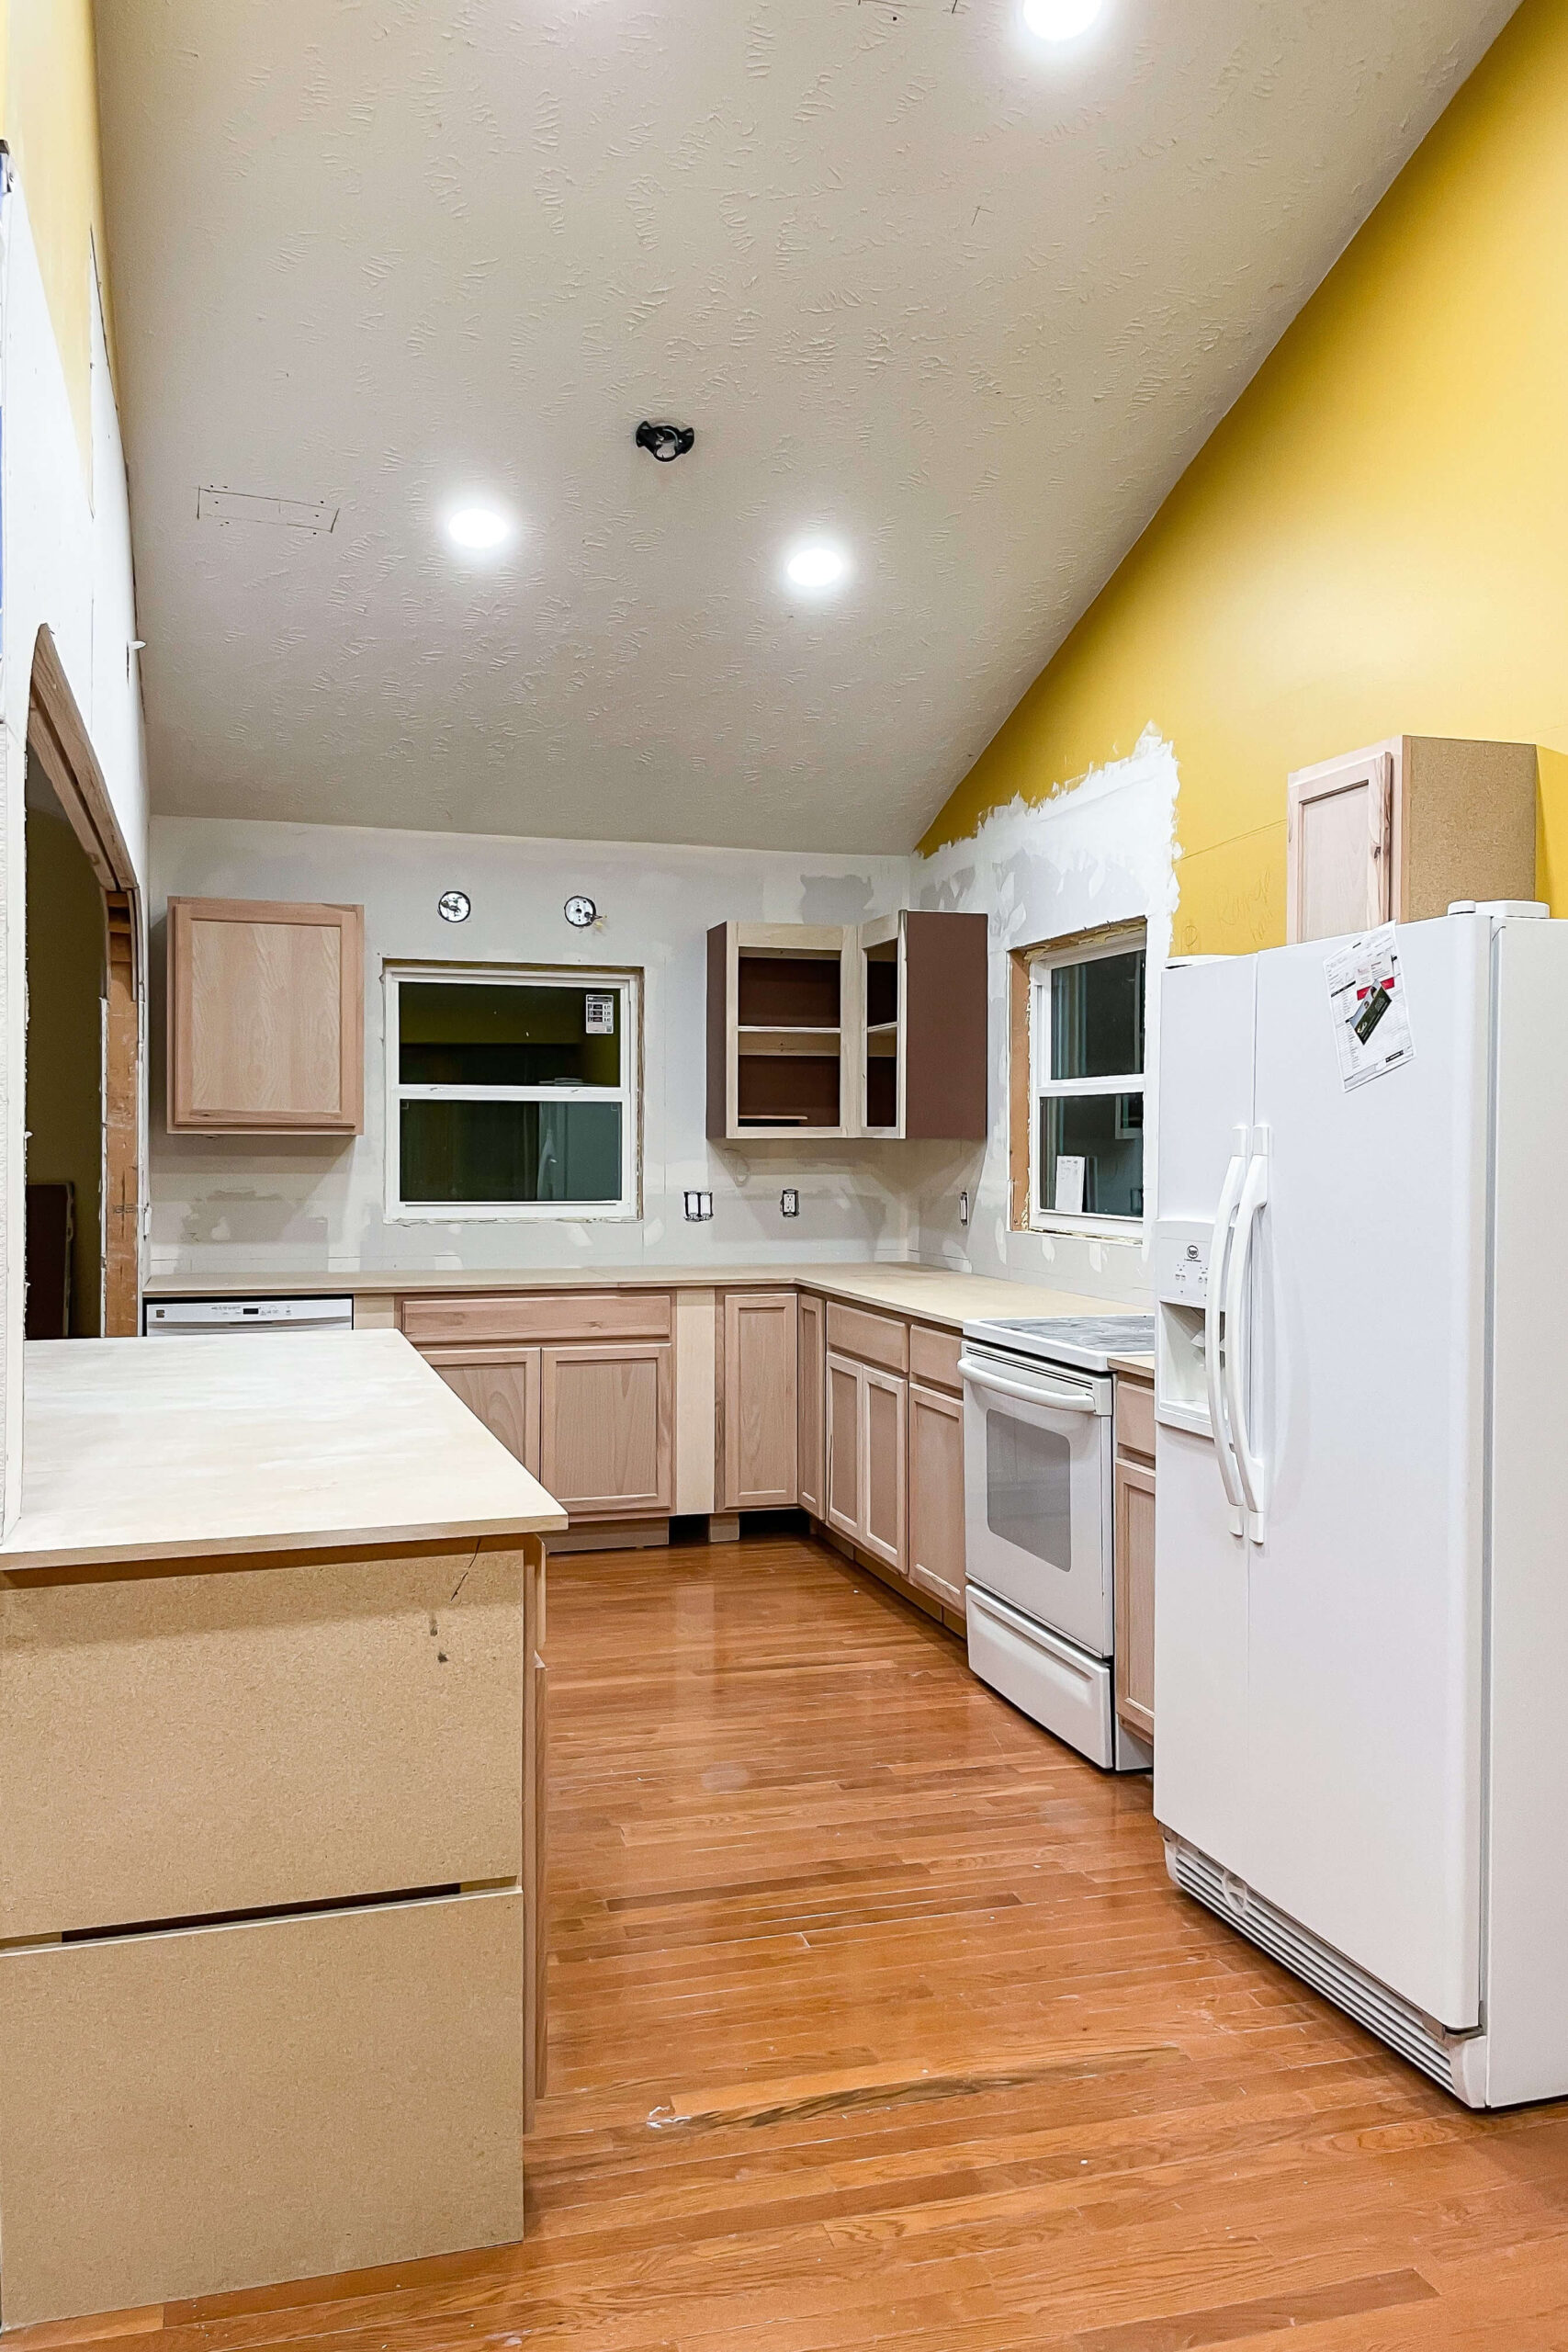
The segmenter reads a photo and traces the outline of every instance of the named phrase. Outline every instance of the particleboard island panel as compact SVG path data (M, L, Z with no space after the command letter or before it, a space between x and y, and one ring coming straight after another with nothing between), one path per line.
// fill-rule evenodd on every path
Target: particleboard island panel
M9 2326L509 2242L523 2233L523 2138L543 2068L544 1537L565 1514L396 1332L40 1344L27 1351L24 1509L0 1555L0 2315Z

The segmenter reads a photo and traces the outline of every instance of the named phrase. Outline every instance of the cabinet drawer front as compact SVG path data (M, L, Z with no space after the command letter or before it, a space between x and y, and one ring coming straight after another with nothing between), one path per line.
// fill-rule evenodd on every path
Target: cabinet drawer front
M669 1339L672 1331L672 1300L670 1293L629 1291L574 1292L405 1297L401 1303L401 1329L413 1344L591 1340L614 1337Z
M502 1892L0 1953L0 2165L5 2180L6 2325L213 2293L516 2240L523 2235L523 1897Z
M96 1583L12 1581L0 1595L0 1934L9 1939L516 1875L521 1858L523 1639L521 1551L465 1549L459 1554L118 1577Z
M831 1349L900 1374L908 1370L908 1328L903 1321L830 1301L827 1309L827 1345Z
M1152 1460L1155 1453L1155 1399L1153 1386L1118 1374L1115 1384L1114 1402L1116 1443L1119 1450L1145 1455Z
M909 1371L911 1377L930 1385L960 1393L962 1385L959 1368L961 1343L959 1334L933 1327L913 1323L909 1328Z
M588 1520L669 1512L671 1503L673 1408L671 1351L667 1344L611 1343L546 1349L542 1351L541 1481L569 1513Z

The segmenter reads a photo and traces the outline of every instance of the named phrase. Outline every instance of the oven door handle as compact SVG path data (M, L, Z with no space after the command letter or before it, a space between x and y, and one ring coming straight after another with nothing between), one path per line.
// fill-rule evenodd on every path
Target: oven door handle
M978 1389L999 1394L1024 1403L1092 1415L1099 1411L1095 1399L1077 1393L1011 1383L975 1365L971 1360L961 1358L960 1370L965 1381Z

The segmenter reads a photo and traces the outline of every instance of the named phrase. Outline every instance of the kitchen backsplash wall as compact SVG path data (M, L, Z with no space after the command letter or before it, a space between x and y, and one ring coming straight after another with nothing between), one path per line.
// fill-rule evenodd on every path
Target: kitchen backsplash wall
M281 1272L434 1265L461 1269L909 1258L917 1252L913 1202L893 1145L765 1145L735 1151L705 1138L705 932L719 921L856 922L902 904L910 867L907 857L861 859L161 818L153 824L151 1272L213 1272L240 1263ZM642 1221L392 1223L386 1216L382 963L415 960L641 967L645 972ZM366 917L366 1120L360 1138L170 1136L164 1128L164 915L170 895L362 903ZM585 933L565 923L564 900L579 892L595 900L601 921ZM473 913L460 928L439 918L436 899L447 888L468 892ZM681 1197L688 1187L714 1193L712 1222L686 1224ZM779 1193L798 1190L799 1216L783 1218Z
M817 856L160 818L152 824L152 1191L151 1272L212 1273L234 1267L325 1274L401 1265L461 1269L915 1259L1141 1303L1148 1290L1142 1242L1008 1231L1007 950L1104 923L1145 918L1149 925L1151 1058L1172 901L1174 758L1152 735L1134 755L1045 804L997 812L976 838L931 858ZM398 1223L386 1217L382 963L415 960L640 967L645 971L642 1221ZM865 1142L710 1145L705 1134L705 932L721 920L854 922L904 905L987 912L992 925L988 1140L984 1146ZM164 914L169 895L351 901L366 909L366 1127L359 1139L169 1136L163 1127ZM601 920L585 934L566 925L563 902L579 892L594 899ZM468 893L473 913L457 930L439 918L436 899L448 888ZM686 1224L681 1197L688 1188L713 1192L713 1221ZM780 1192L798 1191L799 1216L782 1216ZM967 1187L974 1209L967 1231L959 1220L959 1195Z

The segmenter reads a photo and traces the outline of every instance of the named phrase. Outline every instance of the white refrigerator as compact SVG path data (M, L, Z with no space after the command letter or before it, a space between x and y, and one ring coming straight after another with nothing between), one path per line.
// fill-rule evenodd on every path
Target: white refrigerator
M1392 932L1173 967L1164 979L1159 1072L1156 1376L1155 1801L1172 1878L1470 2105L1491 2106L1568 2094L1568 927L1529 908L1480 908Z

